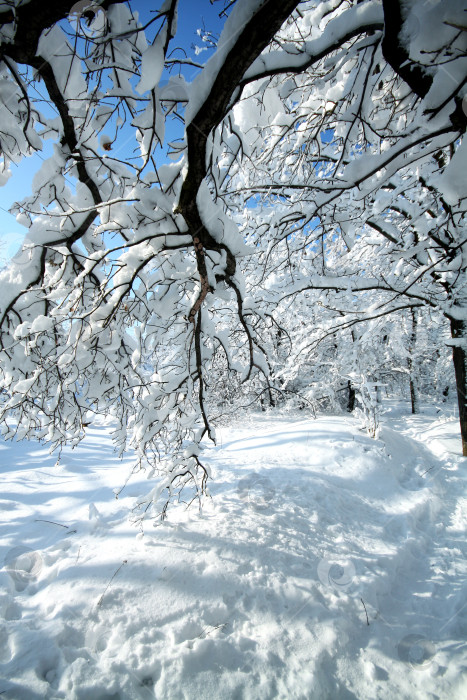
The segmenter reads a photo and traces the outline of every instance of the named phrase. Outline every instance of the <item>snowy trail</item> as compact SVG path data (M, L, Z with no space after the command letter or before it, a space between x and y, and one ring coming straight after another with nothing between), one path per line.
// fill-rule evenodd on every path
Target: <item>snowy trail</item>
M6 699L59 698L102 700L134 698L343 698L464 698L467 692L465 676L467 617L465 526L467 521L463 459L441 449L439 440L452 428L427 418L388 417L378 441L361 433L352 419L325 416L316 420L257 416L249 424L221 430L221 445L206 452L213 471L212 499L201 514L176 507L167 523L155 529L148 523L141 538L127 520L132 497L147 490L147 483L134 477L117 502L111 491L124 482L129 465L116 462L106 427L91 430L81 449L64 453L59 465L39 446L25 443L0 445L2 472L0 578L0 691ZM434 451L418 440L421 433L433 437Z

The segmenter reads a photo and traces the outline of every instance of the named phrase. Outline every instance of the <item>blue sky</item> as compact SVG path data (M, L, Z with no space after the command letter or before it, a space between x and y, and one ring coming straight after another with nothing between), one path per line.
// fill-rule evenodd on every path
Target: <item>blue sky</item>
M30 194L33 177L41 165L43 161L52 155L52 141L44 143L44 151L24 160L18 165L13 164L11 168L13 174L9 180L0 190L0 265L16 252L27 229L18 223L15 217L7 211L14 202ZM197 29L203 27L219 34L225 19L220 20L218 16L224 5L223 0L216 0L213 5L209 0L179 0L178 32L172 46L180 46L191 56L195 59L193 44L202 45L202 41L197 34ZM154 9L162 5L162 0L158 4L151 0L135 0L131 2L132 8L140 12L140 21L144 24L154 16ZM203 51L196 59L199 63L204 63L210 55L211 51ZM192 69L184 72L187 79L192 80L196 72ZM168 140L173 138L169 131ZM45 93L44 87L40 86L41 91Z

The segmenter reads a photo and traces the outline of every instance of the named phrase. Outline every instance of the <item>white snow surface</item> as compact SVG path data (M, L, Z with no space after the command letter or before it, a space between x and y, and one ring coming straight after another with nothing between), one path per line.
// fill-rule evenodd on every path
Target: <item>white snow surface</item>
M310 418L302 413L243 416L241 423L219 430L220 444L204 453L213 471L212 496L202 512L176 505L165 524L154 528L147 522L142 537L127 518L134 496L149 490L141 475L133 476L117 501L112 492L125 482L131 460L119 463L113 452L108 424L91 428L81 446L63 452L59 464L40 444L0 442L1 494L0 693L4 699L25 700L40 698L89 700L234 698L393 699L444 698L454 700L467 697L466 662L467 605L465 528L467 523L466 475L455 418L438 418L434 407L413 418L393 403L385 414L379 439L369 439L350 416Z

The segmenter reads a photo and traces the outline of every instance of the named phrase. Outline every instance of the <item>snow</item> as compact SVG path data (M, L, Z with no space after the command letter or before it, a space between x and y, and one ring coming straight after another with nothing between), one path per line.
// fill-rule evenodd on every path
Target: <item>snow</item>
M232 254L239 257L250 255L254 252L253 247L245 244L239 231L237 225L226 216L221 205L213 201L208 185L206 181L202 181L198 190L197 197L197 203L198 209L202 222L215 241L222 244L227 245Z
M467 196L467 177L466 173L467 139L464 138L461 144L457 149L448 166L442 174L434 178L437 186L447 203L451 205L456 205L459 201Z
M292 54L288 51L271 51L258 57L246 72L243 80L252 81L261 75L280 70L287 71L298 70L309 64L311 60L326 54L331 46L340 46L346 38L356 32L362 27L374 25L383 25L383 13L382 8L378 3L371 2L353 7L339 17L333 19L320 34L319 38L314 39L305 43L305 47L303 52Z
M80 66L80 62L76 58L71 47L66 40L66 36L62 30L56 25L43 31L39 40L37 55L46 60L52 67L59 90L67 97L72 98L72 106L76 112L77 117L84 108L84 104L77 98L84 98L87 92L86 83L81 73Z
M203 453L213 471L212 496L201 513L177 505L158 529L146 522L143 537L127 517L135 497L149 489L141 474L134 475L116 501L113 492L125 483L132 460L117 461L110 442L111 425L93 426L77 450L64 450L59 461L36 443L0 443L3 488L1 497L0 692L4 698L24 699L197 698L444 698L459 700L467 695L467 682L461 671L466 661L467 600L461 584L465 577L466 477L455 420L428 407L420 416L409 416L402 407L389 402L378 440L369 439L350 416L322 416L315 420L301 413L244 416L241 423L218 430L219 444Z
M225 23L217 44L217 50L204 66L202 71L193 81L190 91L190 100L185 112L185 121L186 127L191 123L208 96L215 81L230 52L235 44L244 28L266 0L238 0Z
M151 90L158 84L164 67L164 45L166 37L166 32L164 31L156 37L154 42L143 54L141 60L141 77L139 82L136 86L136 89L139 94L144 94L146 91Z

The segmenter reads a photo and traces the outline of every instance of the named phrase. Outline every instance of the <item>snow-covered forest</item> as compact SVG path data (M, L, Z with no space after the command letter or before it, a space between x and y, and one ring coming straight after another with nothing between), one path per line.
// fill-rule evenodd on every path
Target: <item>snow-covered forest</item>
M33 181L15 202L3 202L24 228L23 245L0 266L0 466L4 483L0 607L0 693L6 698L368 698L465 698L465 560L467 421L467 234L467 5L461 0L202 0L159 0L1 0L0 5L0 185L7 186L34 162Z

